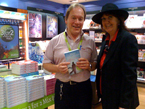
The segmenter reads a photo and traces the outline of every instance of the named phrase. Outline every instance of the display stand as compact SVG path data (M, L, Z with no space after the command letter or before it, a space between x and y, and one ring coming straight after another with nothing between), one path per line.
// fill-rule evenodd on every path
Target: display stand
M10 60L8 59L4 60L7 62L8 68L9 70L10 68Z
M49 106L53 105L54 103L54 94L50 94L52 95L45 96L42 98L31 102L27 102L13 107L9 108L1 108L4 109L43 109L48 107Z

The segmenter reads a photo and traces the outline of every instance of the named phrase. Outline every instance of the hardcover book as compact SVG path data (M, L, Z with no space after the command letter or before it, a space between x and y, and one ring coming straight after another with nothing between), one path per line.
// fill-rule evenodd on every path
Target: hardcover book
M81 72L82 69L78 68L76 65L77 62L80 57L80 53L78 49L77 49L67 52L64 53L66 61L66 62L70 62L69 66L68 64L69 74L71 75Z

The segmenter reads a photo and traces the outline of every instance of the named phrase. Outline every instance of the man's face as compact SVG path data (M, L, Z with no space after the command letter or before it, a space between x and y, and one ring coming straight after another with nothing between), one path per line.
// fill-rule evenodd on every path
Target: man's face
M68 17L65 21L66 25L67 25L67 29L68 33L69 34L73 36L77 36L80 35L83 25L85 19L84 18L84 13L83 9L79 7L77 7L73 8L70 12L70 13Z

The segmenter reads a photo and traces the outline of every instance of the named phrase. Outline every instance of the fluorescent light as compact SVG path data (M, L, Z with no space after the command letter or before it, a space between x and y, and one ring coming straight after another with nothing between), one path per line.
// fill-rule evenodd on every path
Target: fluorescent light
M78 0L70 0L70 2L78 2Z
M3 2L0 4L2 6L6 6L7 8L8 4L4 2Z

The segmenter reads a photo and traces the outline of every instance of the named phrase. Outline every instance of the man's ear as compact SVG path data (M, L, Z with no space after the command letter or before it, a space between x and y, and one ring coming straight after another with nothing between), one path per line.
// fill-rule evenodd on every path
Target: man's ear
M67 20L65 18L65 24L67 24Z

